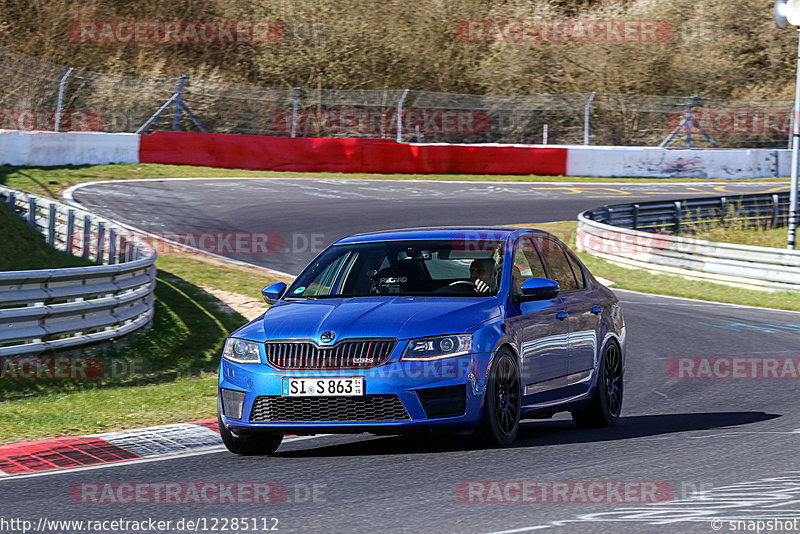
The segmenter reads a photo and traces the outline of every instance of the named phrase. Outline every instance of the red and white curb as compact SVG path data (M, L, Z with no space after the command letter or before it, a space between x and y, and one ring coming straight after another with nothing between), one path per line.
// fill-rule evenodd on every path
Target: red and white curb
M75 468L158 457L162 456L219 449L222 445L217 429L217 419L213 418L184 423L163 425L151 427L74 437L56 438L5 445L0 445L0 477L28 474L46 471Z

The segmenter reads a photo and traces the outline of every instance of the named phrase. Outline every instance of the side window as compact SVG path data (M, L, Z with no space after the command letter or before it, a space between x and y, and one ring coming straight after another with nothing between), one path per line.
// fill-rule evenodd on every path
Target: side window
M345 253L325 267L317 274L307 288L302 292L302 296L330 295L333 290L338 277L350 256L350 253Z
M580 263L570 253L565 251L567 259L569 263L572 268L574 274L577 281L577 285L578 289L582 289L586 287L585 279Z
M527 279L533 277L545 277L545 272L538 254L532 241L530 238L520 238L515 245L514 252L512 272L512 278L518 294L523 282Z
M537 239L548 277L558 282L562 291L568 291L577 289L578 287L576 280L566 256L560 245L555 241L545 236L538 236Z

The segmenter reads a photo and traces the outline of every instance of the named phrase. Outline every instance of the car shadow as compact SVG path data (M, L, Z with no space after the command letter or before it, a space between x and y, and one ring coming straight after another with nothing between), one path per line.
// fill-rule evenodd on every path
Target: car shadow
M709 412L621 417L616 427L592 429L579 429L569 420L552 421L528 420L521 422L517 438L509 448L519 448L552 445L613 441L656 436L693 431L735 427L770 420L781 416L762 412ZM389 436L303 449L278 451L275 456L289 458L316 457L394 455L461 451L494 448L480 446L471 436L463 435L431 434L412 434L401 436Z

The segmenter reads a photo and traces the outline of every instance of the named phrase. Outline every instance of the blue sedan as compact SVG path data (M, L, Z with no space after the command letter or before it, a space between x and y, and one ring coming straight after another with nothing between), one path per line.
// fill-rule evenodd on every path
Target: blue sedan
M578 427L614 426L621 412L625 361L625 326L620 304L614 293L599 283L568 247L546 231L510 228L424 228L351 235L332 244L314 259L289 287L278 282L261 291L270 308L264 314L231 334L225 343L219 371L218 421L223 442L231 452L248 455L275 453L285 434L352 433L398 434L412 431L471 433L487 444L508 445L515 439L521 419L549 417L568 410Z

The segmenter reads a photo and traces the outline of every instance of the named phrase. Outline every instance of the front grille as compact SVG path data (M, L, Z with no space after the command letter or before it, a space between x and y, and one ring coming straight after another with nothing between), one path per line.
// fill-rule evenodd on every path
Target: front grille
M257 397L253 405L250 418L251 422L366 422L410 420L409 415L397 395L366 395L358 397L337 397L333 396L317 397L298 397L264 396Z
M362 339L360 340L343 340L329 347L320 347L311 341L282 341L266 342L265 347L268 363L279 369L302 370L328 369L332 370L341 369L366 369L378 366L386 362L397 344L397 339Z

